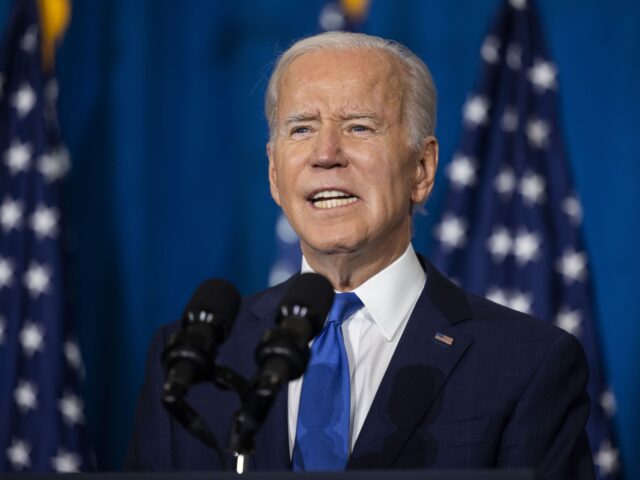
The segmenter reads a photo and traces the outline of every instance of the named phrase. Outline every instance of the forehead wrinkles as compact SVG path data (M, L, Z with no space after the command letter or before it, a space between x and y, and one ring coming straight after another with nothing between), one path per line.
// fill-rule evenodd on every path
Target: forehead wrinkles
M287 115L291 113L282 111L282 107L296 109L294 113L319 114L318 107L330 107L333 115L346 116L356 112L364 113L369 112L390 113L397 106L402 113L405 99L405 84L402 78L404 66L388 52L373 50L325 50L305 53L292 61L278 81L278 103L275 108L279 124L282 120L280 113Z

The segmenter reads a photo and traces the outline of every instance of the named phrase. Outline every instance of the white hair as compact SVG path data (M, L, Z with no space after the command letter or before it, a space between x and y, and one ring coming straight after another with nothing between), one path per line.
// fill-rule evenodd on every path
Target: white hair
M436 118L436 92L433 80L428 68L423 61L405 46L397 42L366 34L335 31L320 34L302 39L296 42L279 57L268 83L265 101L265 114L268 122L271 140L275 136L277 119L278 89L280 79L290 64L297 58L304 54L319 51L354 50L377 50L390 53L405 68L401 78L404 84L406 99L403 115L408 129L410 145L419 150L427 137L434 134Z

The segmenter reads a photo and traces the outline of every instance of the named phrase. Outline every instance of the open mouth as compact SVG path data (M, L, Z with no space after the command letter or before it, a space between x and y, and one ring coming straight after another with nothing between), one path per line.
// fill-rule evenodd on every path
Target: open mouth
M315 208L328 209L345 206L353 203L357 201L358 197L348 192L337 190L322 190L310 196L309 200Z

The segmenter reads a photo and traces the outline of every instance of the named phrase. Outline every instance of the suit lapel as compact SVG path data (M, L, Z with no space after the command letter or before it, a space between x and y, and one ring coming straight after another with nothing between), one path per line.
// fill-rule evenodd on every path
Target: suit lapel
M427 273L427 284L416 305L376 394L347 466L348 469L358 469L389 468L428 410L440 408L434 401L450 374L473 341L473 337L455 328L455 324L470 317L471 311L464 292L449 281L425 260L421 259ZM444 341L435 338L438 333L443 335ZM454 339L450 346L447 337Z

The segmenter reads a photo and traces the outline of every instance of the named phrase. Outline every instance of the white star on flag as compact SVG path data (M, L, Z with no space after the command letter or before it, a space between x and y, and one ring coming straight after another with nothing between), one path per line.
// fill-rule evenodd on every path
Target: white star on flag
M493 287L488 290L486 294L486 298L494 302L504 306L508 306L509 301L507 295L505 291L497 287Z
M20 340L24 353L29 357L33 356L34 353L42 350L44 343L44 333L42 328L36 324L27 320L24 325L19 335Z
M44 96L47 101L51 103L55 103L57 101L59 93L59 86L57 80L54 78L50 78L47 82L44 88Z
M515 9L519 10L523 10L527 8L527 0L509 0L510 5Z
M443 245L445 248L449 249L459 247L465 244L466 240L465 236L466 228L466 222L462 219L450 215L446 215L440 224L436 226L434 230L435 236Z
M530 314L532 305L532 296L523 292L513 292L509 300L509 308L519 311L523 313Z
M79 397L67 391L59 401L58 404L59 409L62 414L65 421L68 425L80 424L84 423L83 402Z
M530 205L542 203L546 197L545 191L546 187L545 181L543 177L532 172L526 172L520 182L519 191L523 198L526 204Z
M565 306L558 313L554 322L556 326L557 326L570 333L576 336L579 336L581 331L582 316L579 310L572 310Z
M20 470L27 468L31 466L30 455L30 447L28 443L24 441L13 439L11 445L7 450L7 456L12 465L14 470Z
M18 117L24 117L29 114L35 105L36 101L36 96L34 91L28 83L24 83L13 96L10 102L13 107L17 110Z
M325 5L322 10L319 17L319 24L324 31L344 30L346 22L344 15L340 7L334 2L330 2Z
M569 284L578 281L582 282L586 279L587 273L586 267L587 263L587 258L585 252L577 252L572 249L568 249L556 263L556 267L558 271L563 277L565 282Z
M59 449L57 455L51 459L51 463L52 467L56 472L61 473L72 473L79 472L81 461L80 457L77 454L69 452L63 449Z
M481 56L486 62L491 64L495 64L499 62L499 54L500 42L498 38L489 34L485 39L481 48Z
M12 175L14 175L25 171L29 168L32 152L32 147L28 142L22 143L18 141L14 141L10 147L5 151L4 160Z
M532 295L523 292L515 291L510 292L497 287L490 287L485 296L489 300L509 308L528 314L531 312L532 302Z
M38 239L42 239L48 237L54 238L58 230L57 225L59 214L55 208L48 208L44 205L40 204L36 209L31 218L31 227L34 231Z
M506 56L506 62L509 67L513 70L519 70L522 65L522 49L520 45L516 44L512 44L508 46Z
M72 368L77 371L81 371L83 366L82 361L81 353L77 343L75 340L67 340L64 345L64 351L65 357L67 361Z
M0 345L2 345L3 344L5 339L6 321L4 317L2 316L0 316Z
M563 211L569 218L574 227L576 227L581 224L582 218L582 209L581 204L576 195L575 194L568 197L563 200L561 206Z
M594 456L594 464L598 466L600 475L604 477L617 472L619 468L619 457L618 450L612 447L610 440L606 440L601 443L598 451Z
M540 236L534 232L527 232L523 230L518 233L515 238L513 252L515 256L517 264L521 266L526 265L528 262L536 260L538 255L539 249L541 242Z
M291 267L287 265L279 263L276 263L270 271L269 276L269 286L274 286L285 281L290 278L293 272Z
M504 226L496 226L494 229L487 243L488 248L494 260L500 262L510 253L512 245L512 239L510 233Z
M290 244L298 242L298 236L291 226L288 220L284 214L281 214L278 220L276 228L276 232L279 239L284 242Z
M29 54L34 53L37 46L38 36L38 29L36 25L31 25L26 31L22 38L20 42L20 46L23 50Z
M70 158L68 150L63 147L59 147L46 154L42 155L38 161L37 168L39 172L43 175L49 183L64 177L70 168Z
M486 123L488 119L488 111L490 107L489 101L485 96L476 95L467 100L463 109L464 122L472 126L482 125Z
M454 155L453 159L447 167L446 172L448 177L454 186L458 188L462 188L474 185L476 181L476 164L475 160L467 156L457 154L459 155Z
M506 106L501 119L501 125L502 129L506 132L513 132L517 130L519 123L519 119L517 110L511 106Z
M617 402L615 396L611 390L607 389L602 392L599 399L599 403L602 408L607 416L607 417L611 418L616 413L617 407Z
M13 229L17 229L21 224L23 212L21 203L17 200L12 200L11 198L7 197L0 206L0 223L5 232L9 232Z
M32 296L37 298L38 296L47 292L51 278L50 277L50 270L47 266L38 264L37 262L32 262L24 277L24 284Z
M500 171L496 177L494 181L494 186L496 190L504 200L510 197L516 186L516 179L513 170L509 167L503 167Z
M536 91L541 92L545 92L550 89L555 89L556 85L556 81L557 69L553 63L542 60L536 60L533 67L528 72L528 78L532 83Z
M38 390L35 384L27 381L20 381L14 392L14 399L23 414L31 410L35 410L38 405L37 396Z
M13 266L12 262L8 259L0 256L0 291L5 287L12 285L13 275Z
M548 145L548 138L551 131L549 125L541 119L537 118L530 118L526 126L526 133L529 143L532 147L537 149L546 148Z

